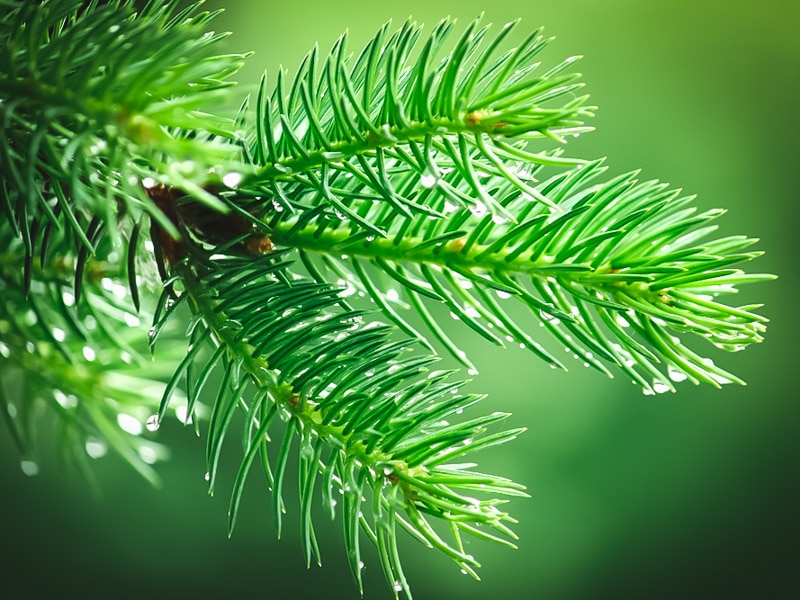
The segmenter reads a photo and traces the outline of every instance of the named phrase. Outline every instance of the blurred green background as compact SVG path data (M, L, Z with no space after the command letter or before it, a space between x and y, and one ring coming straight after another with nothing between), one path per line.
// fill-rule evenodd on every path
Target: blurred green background
M347 28L355 50L391 17L398 26L409 15L429 26L449 14L464 24L481 11L496 25L522 16L524 31L542 25L557 38L543 56L548 65L572 54L584 54L580 67L598 112L595 132L569 145L572 154L606 157L613 173L641 167L644 178L659 178L698 195L699 206L729 208L721 223L723 235L743 233L760 238L765 254L750 269L780 274L780 280L744 290L742 302L763 301L771 323L764 345L715 359L748 381L748 387L681 387L677 395L644 396L622 378L609 380L583 369L555 373L523 351L496 351L469 333L458 332L482 371L471 389L491 394L486 409L513 411L512 425L530 429L518 442L482 455L482 467L526 483L533 498L513 502L521 539L518 552L474 542L471 549L483 559L482 582L473 582L441 557L411 541L404 545L407 573L417 600L477 599L800 598L800 525L798 365L797 260L800 63L800 4L795 0L638 2L633 0L553 2L408 0L404 2L230 1L216 28L234 31L227 48L234 51L256 50L238 81L255 83L265 68L273 74L279 63L293 70L315 40L325 50ZM339 523L318 518L324 568L305 569L298 542L296 511L289 511L283 541L276 541L264 485L253 476L233 540L225 539L227 496L209 498L205 492L202 442L176 424L163 427L158 437L174 447L173 459L160 467L165 487L156 491L111 456L96 463L105 496L98 502L79 482L63 476L53 456L36 479L24 477L6 431L0 432L0 538L5 557L0 562L0 598L84 597L210 598L221 594L265 598L323 597L329 600L359 597L345 564ZM365 577L367 600L391 598L375 554L369 549ZM235 461L235 442L230 444L229 461Z

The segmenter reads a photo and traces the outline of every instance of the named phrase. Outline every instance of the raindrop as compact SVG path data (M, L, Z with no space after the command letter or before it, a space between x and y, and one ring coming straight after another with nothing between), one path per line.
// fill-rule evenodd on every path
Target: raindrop
M106 455L108 450L106 443L100 440L87 440L85 443L85 451L89 457L95 459L100 458Z
M399 294L397 290L392 288L386 292L386 299L390 301L395 302L399 300Z
M92 348L88 346L84 346L82 350L82 353L85 359L90 362L95 360L96 356L95 352Z
M53 337L56 341L61 342L65 340L66 335L64 330L57 327L54 327L52 331Z
M495 290L496 295L501 299L507 299L511 297L511 294L507 292L500 290Z
M420 179L420 185L425 188L431 188L435 186L437 182L437 178L431 174L427 173L422 175Z
M680 382L685 381L688 377L688 375L682 371L676 368L670 366L668 369L668 375L671 380L675 382Z
M488 211L485 205L481 203L476 203L476 205L470 207L469 209L472 214L477 217L481 217L485 215Z
M137 327L140 323L140 319L136 316L130 313L125 313L123 318L126 324L130 327Z
M153 464L157 462L158 458L158 453L153 447L149 446L141 446L138 450L139 455L143 462L147 464Z
M660 394L665 393L671 390L671 386L665 382L659 381L654 381L653 386L653 390L656 394Z
M55 389L53 392L53 398L57 401L59 405L66 409L75 408L78 404L77 397L71 394L67 395L59 389Z
M626 328L630 326L630 324L625 318L618 314L615 318L616 323L621 327Z
M146 422L146 429L151 432L157 431L160 427L159 418L157 414L152 414L154 415L149 416Z
M117 422L120 428L132 435L140 435L143 429L142 424L139 420L132 416L124 413L117 414Z
M206 481L210 481L210 473L208 472L207 471L204 475L204 480Z
M547 321L554 325L558 325L560 322L560 320L544 310L540 310L540 317L543 321Z
M39 471L39 467L38 463L32 460L27 459L23 459L20 463L21 469L25 475L30 477L38 475Z
M234 172L230 172L223 176L223 182L227 187L231 188L235 188L242 181L243 177L242 173Z

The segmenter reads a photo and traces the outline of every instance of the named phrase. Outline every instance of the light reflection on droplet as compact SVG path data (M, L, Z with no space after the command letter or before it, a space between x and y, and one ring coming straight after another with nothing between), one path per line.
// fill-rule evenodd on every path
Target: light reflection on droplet
M146 429L151 432L157 431L160 426L158 414L154 414L149 416L146 422Z
M671 390L671 387L667 383L660 381L654 381L653 386L653 390L656 394L660 394L665 393Z
M134 417L125 413L121 413L117 415L117 422L120 428L127 433L134 435L139 435L142 433L143 429L142 423Z
M437 178L432 174L426 173L420 177L420 185L425 188L431 188L435 186L437 182Z
M223 176L223 182L226 186L230 188L234 188L239 185L243 178L243 174L236 172L230 172Z
M32 460L28 459L23 459L20 463L21 469L26 476L32 477L38 475L39 471L39 467L38 463Z
M671 380L675 382L680 382L685 381L688 377L688 375L682 371L677 369L673 367L669 367L668 371L668 375Z
M87 440L85 443L85 450L87 454L90 458L97 459L102 457L106 455L108 450L107 444L100 440Z
M138 451L139 455L143 462L147 464L155 464L158 459L158 454L156 450L152 447L144 445L139 448Z

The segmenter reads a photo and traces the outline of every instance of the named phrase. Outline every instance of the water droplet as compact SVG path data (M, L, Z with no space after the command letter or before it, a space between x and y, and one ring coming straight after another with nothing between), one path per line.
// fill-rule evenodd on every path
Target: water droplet
M472 214L477 217L481 217L485 215L488 211L485 205L479 202L469 208L469 209Z
M85 359L90 362L95 360L96 356L95 352L92 348L88 346L84 346L82 350L82 353Z
M543 321L547 321L554 325L557 325L561 322L558 318L545 311L540 309L540 317Z
M32 460L28 459L22 459L20 464L21 469L25 475L30 477L38 475L39 471L39 467L38 463Z
M142 424L139 420L132 416L124 413L117 414L117 420L118 426L126 432L133 435L140 435L143 429Z
M239 185L243 178L243 174L236 172L230 172L223 176L222 180L225 185L230 188L234 188Z
M422 175L420 179L420 185L425 188L430 188L434 187L437 183L437 178L431 174L427 173Z
M130 327L137 327L140 323L140 319L136 316L130 313L125 313L123 317L126 324Z
M58 342L62 342L66 339L66 335L64 330L57 327L54 327L52 331L53 338Z
M387 291L385 296L387 300L394 302L398 301L399 299L399 294L397 290L392 288Z
M651 396L655 394L655 393L652 389L648 388L643 388L643 394L647 396Z
M119 25L116 24L109 27L109 33L115 33L120 30L120 25Z
M615 320L617 324L621 327L626 328L630 326L630 324L625 318L620 315L616 315Z
M671 390L671 386L665 382L659 381L654 381L653 386L653 390L656 394L660 394L665 393Z
M507 292L500 290L495 290L496 295L501 299L506 299L511 298L511 294Z
M5 342L0 341L0 354L3 358L7 358L11 355L9 347L4 343Z
M146 429L151 432L157 431L160 427L159 418L157 414L152 414L154 415L149 416L146 422Z
M143 462L147 464L155 464L158 459L158 453L156 449L150 446L142 445L138 450L139 455Z
M475 307L471 306L466 306L464 309L464 313L469 317L474 319L475 318L480 318L480 313Z
M69 409L77 407L78 403L77 397L72 394L68 395L56 388L53 392L53 396L56 401L65 409Z
M401 583L399 582L395 582L393 589L397 592L402 591L403 587Z
M468 369L467 372L468 375L475 376L479 374L478 370L476 369Z
M151 177L146 177L142 179L142 184L144 188L148 189L153 188L156 184L157 183L155 179Z
M674 367L670 366L668 369L668 375L671 380L675 382L680 382L685 381L688 377L688 375L682 371Z
M210 481L210 473L208 472L207 471L204 475L204 480L206 481Z
M107 444L100 440L87 440L85 443L85 450L87 454L90 458L97 459L102 457L106 455L108 450Z

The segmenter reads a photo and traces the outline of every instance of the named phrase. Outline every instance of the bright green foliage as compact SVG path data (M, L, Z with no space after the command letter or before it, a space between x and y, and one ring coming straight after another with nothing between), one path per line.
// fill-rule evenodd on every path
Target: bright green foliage
M272 91L265 81L235 119L223 115L235 90L226 82L244 57L213 55L221 35L203 33L212 16L192 7L177 15L173 3L151 2L137 13L130 2L0 2L0 309L0 404L28 472L35 470L35 433L51 418L81 465L110 446L148 478L162 449L150 439L170 407L206 437L209 491L215 490L224 442L232 435L244 442L229 509L229 529L233 531L245 482L257 458L271 490L276 521L291 507L283 477L298 454L301 539L307 561L320 558L311 515L315 499L343 521L348 562L360 587L362 539L373 542L394 593L411 596L396 547L400 528L474 575L479 562L464 550L464 535L513 546L512 520L502 506L508 496L525 496L522 485L474 469L473 452L514 439L521 431L493 429L505 413L471 416L482 397L462 394L454 372L435 370L440 346L474 372L474 367L434 315L442 308L493 344L523 346L554 367L564 367L553 346L604 373L622 372L650 394L672 390L675 382L742 383L690 345L692 336L732 352L760 340L766 323L753 306L728 306L721 299L742 284L771 278L742 272L738 265L757 256L748 237L713 237L720 211L696 212L691 199L657 182L638 182L633 173L607 179L603 162L564 157L561 149L568 138L590 130L582 122L592 114L568 59L548 69L536 62L547 41L536 31L511 50L506 45L511 25L494 34L476 21L450 41L454 23L445 19L426 36L410 21L393 34L386 25L360 53L350 56L343 36L324 59L313 49L292 81L281 72Z

